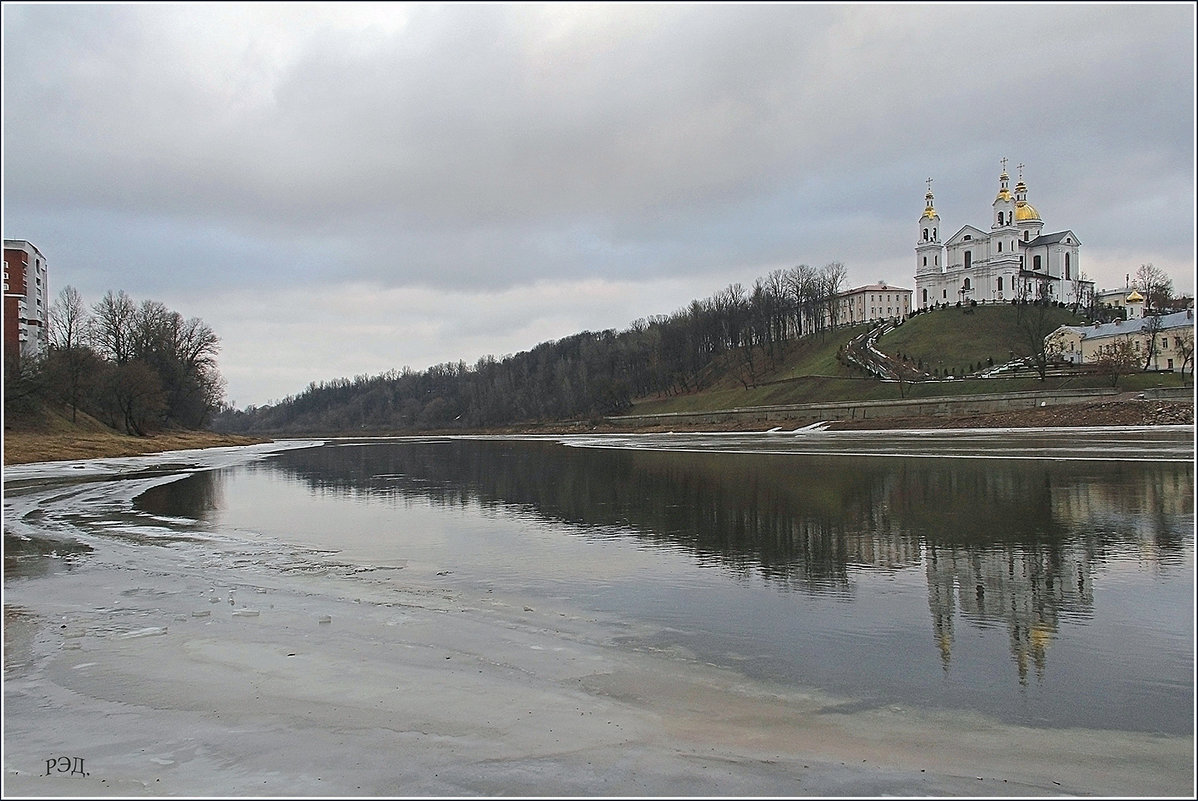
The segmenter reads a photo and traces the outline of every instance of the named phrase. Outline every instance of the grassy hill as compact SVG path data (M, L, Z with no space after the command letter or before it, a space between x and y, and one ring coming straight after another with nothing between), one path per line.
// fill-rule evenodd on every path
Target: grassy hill
M1019 324L1019 308L1007 305L941 309L916 316L882 338L878 344L879 349L891 355L905 355L912 361L920 361L930 370L936 366L942 374L946 370L955 375L964 375L980 365L999 365L1016 357L1031 355L1035 346L1027 332ZM1084 325L1086 321L1063 308L1052 307L1046 310L1049 331L1064 325Z
M1055 389L1110 387L1110 378L1094 375L1050 376L1042 383L1032 371L1016 377L925 382L905 385L877 380L836 359L841 347L852 338L868 330L869 326L852 326L802 339L792 345L772 369L759 372L755 386L744 388L732 364L714 366L717 378L708 389L693 394L637 399L632 412L638 414L697 412L746 407L846 400L876 400ZM922 363L926 369L961 375L992 363L996 365L1034 353L1033 340L1019 323L1019 308L1007 305L960 308L953 307L916 315L878 340L876 347L885 354L906 357L911 363ZM1162 386L1182 386L1193 382L1189 376L1161 373L1141 373L1120 377L1119 389L1133 391ZM1051 327L1086 323L1064 308L1049 308Z

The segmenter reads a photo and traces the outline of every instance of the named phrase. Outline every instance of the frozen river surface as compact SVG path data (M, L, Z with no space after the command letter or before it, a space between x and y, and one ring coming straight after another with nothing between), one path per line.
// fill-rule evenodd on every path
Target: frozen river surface
M487 608L597 628L551 636L529 650L563 649L578 639L605 643L603 653L665 660L676 669L712 669L768 692L817 699L822 716L914 715L889 742L949 719L1025 732L1089 732L1089 751L1074 766L1129 743L1165 759L1193 748L1194 428L1020 430L1016 431L824 432L336 440L10 468L5 470L6 612L29 637L6 653L6 671L30 679L66 659L74 679L89 672L81 653L130 636L130 643L228 624L261 626L282 594L329 601L323 632L333 626L332 581L366 621L385 611L382 633L363 639L385 649L406 643L395 609ZM46 614L39 590L53 583L76 641L23 622ZM607 699L620 692L617 670L580 673L579 684ZM728 787L785 790L787 777L770 776L734 780ZM146 575L170 575L181 605L153 601L171 593ZM1191 761L1163 783L1189 793ZM481 640L469 652L511 668L499 643L489 657ZM123 591L112 576L142 574Z

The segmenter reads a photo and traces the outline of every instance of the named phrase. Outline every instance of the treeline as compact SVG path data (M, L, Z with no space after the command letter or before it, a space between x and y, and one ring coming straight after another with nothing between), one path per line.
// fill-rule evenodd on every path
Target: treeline
M310 384L303 392L268 406L222 410L213 424L218 430L245 433L322 433L369 430L412 431L453 428L490 428L516 424L574 419L617 414L630 408L634 398L692 392L709 386L718 364L721 375L731 370L747 388L778 363L786 345L801 336L817 334L838 324L837 294L842 291L848 271L836 262L817 268L801 265L757 279L750 289L738 283L672 313L638 320L624 331L583 332L499 359L489 355L468 366L465 362L441 364L416 373L410 369Z
M89 308L75 288L66 286L49 309L49 347L37 356L11 357L5 367L5 410L19 414L41 401L64 405L75 421L81 411L118 430L139 436L169 429L198 429L207 427L223 402L224 384L216 366L220 338L199 318L186 318L153 299L136 302L123 291L111 291Z

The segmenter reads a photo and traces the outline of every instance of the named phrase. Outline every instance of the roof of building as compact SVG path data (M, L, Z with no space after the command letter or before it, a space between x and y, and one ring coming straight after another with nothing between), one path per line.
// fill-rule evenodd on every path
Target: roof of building
M1076 242L1076 236L1069 230L1048 234L1043 234L1029 241L1019 241L1020 247L1030 247L1041 246L1060 243L1067 237L1072 236Z
M1147 317L1088 326L1064 326L1060 328L1078 333L1082 339L1094 339L1138 333L1144 330L1155 317ZM1192 311L1183 311L1159 316L1160 324L1159 332L1179 328L1193 328L1195 324Z
M905 292L912 292L912 290L883 283L875 283L877 284L866 285L845 290L838 294L845 295L854 294L859 292L872 291Z

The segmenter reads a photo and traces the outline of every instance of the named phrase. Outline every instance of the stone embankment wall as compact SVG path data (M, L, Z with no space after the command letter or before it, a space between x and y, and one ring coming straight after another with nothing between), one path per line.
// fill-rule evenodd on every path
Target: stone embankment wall
M1123 394L1118 389L1097 389L1036 391L882 401L836 402L750 407L704 412L611 416L605 419L615 425L635 427L657 427L741 424L766 425L796 424L803 425L819 422L866 419L882 417L961 416L1088 402L1117 397ZM1193 390L1188 388L1164 388L1140 393L1143 397L1157 399L1192 399Z

